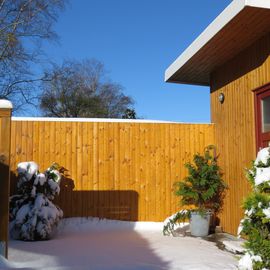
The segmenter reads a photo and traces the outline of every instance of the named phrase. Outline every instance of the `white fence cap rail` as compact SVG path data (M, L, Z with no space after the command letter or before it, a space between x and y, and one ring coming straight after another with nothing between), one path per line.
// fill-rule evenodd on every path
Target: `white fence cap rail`
M56 122L97 122L118 123L151 123L156 124L154 123L175 124L190 124L188 123L180 122L168 121L154 120L134 119L119 119L99 118L65 118L45 117L12 117L12 121L35 121ZM210 123L191 123L194 124L212 124Z

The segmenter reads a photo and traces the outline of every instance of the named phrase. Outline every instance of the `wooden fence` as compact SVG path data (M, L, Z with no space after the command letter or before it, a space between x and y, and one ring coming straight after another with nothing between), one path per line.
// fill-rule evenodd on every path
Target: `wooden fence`
M9 197L10 167L10 142L11 122L12 104L8 101L4 100L0 100L0 177L0 237L0 256L8 257L8 232L9 210Z
M122 121L118 122L93 122L85 120L51 120L41 119L37 121L32 119L19 119L13 118L12 125L11 150L11 168L15 172L17 162L35 160L40 166L41 171L45 169L54 161L66 168L66 176L61 183L61 195L56 201L64 211L65 217L78 216L95 216L126 220L155 221L161 221L179 209L179 199L173 195L173 183L183 178L186 174L184 163L191 160L194 152L202 152L205 146L214 143L214 126L210 124L147 123ZM11 191L15 189L15 178L13 173L11 185Z

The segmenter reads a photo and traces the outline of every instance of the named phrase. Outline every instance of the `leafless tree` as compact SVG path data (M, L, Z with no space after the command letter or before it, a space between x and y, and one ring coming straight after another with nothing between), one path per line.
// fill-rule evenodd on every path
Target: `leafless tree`
M43 82L43 90L40 101L40 106L45 116L64 117L87 117L122 118L127 109L132 109L133 102L132 98L123 94L123 88L121 85L114 83L107 79L103 64L96 60L91 59L79 62L77 61L65 61L62 66L55 66L47 75L52 80Z
M43 40L56 40L57 36L52 27L54 22L57 20L59 11L64 8L65 0L0 0L0 98L5 98L13 101L16 110L26 103L35 103L34 97L35 95L33 90L36 82L40 81L44 77L35 77L31 71L31 65L40 61L42 53L41 46Z

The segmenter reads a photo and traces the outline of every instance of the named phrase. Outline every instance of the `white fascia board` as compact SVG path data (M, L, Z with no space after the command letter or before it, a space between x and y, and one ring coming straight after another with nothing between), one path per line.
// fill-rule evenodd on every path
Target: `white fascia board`
M224 26L228 23L242 10L247 6L250 6L260 8L270 8L270 0L233 0L233 2L213 21L194 41L167 69L165 72L165 81L167 81L190 59L218 33Z
M246 6L261 8L270 9L270 1L268 0L246 0Z
M0 109L12 109L13 107L12 103L9 101L4 99L0 99Z

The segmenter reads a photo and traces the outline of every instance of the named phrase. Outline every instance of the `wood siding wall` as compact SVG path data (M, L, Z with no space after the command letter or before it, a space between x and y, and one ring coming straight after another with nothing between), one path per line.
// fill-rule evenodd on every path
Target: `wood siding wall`
M229 190L225 202L224 211L221 217L221 223L225 231L235 234L241 218L243 214L240 208L244 197L249 191L249 186L246 181L244 169L250 166L251 160L256 158L255 122L254 107L254 94L252 90L265 84L270 82L270 34L258 41L239 55L221 67L214 71L211 75L211 111L212 121L216 127L216 144L220 153L220 166L223 168L225 181L229 184ZM223 92L225 96L224 104L220 104L218 100L218 95Z
M41 171L45 169L53 162L57 162L66 168L68 176L61 183L61 195L58 202L67 217L76 216L95 216L126 220L155 221L161 221L179 209L179 200L173 193L173 183L183 178L186 174L184 163L191 160L194 152L202 152L205 146L214 143L214 126L210 124L150 124L146 123L72 122L12 121L11 153L11 166L14 172L18 162L35 160L40 166ZM13 174L12 191L15 187Z

